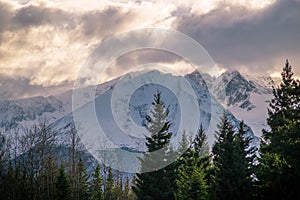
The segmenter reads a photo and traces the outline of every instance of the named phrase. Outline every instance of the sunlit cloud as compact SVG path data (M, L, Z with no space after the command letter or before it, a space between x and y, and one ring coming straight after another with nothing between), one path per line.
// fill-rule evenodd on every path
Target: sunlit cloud
M258 73L264 72L271 75L278 74L286 58L290 58L292 65L300 62L299 58L300 46L295 40L296 34L300 35L299 30L296 26L300 20L298 1L294 0L287 2L280 0L222 0L200 1L188 0L184 1L178 0L163 1L155 0L92 0L86 1L80 0L76 1L70 0L1 0L0 5L0 75L10 80L27 80L22 83L30 84L27 90L32 90L31 86L42 87L61 87L68 85L74 81L80 68L89 55L97 46L103 40L118 33L146 27L156 27L180 31L187 34L204 46L219 66L219 70L213 73L218 74L227 69L237 69L245 72ZM103 82L124 73L134 66L153 61L169 66L183 74L192 71L186 62L158 53L140 52L140 54L131 54L131 57L121 58L107 72L103 78ZM19 96L28 96L31 92L20 92ZM300 74L299 68L296 68L295 73ZM233 45L228 47L228 43Z

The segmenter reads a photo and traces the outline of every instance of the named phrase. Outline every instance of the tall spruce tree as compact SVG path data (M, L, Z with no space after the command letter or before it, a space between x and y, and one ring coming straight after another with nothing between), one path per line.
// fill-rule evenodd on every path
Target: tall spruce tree
M218 127L218 131L216 131L216 135L217 139L212 149L213 156L214 178L213 184L214 198L227 200L232 199L250 199L252 181L252 177L254 174L253 167L252 167L254 163L253 150L250 146L250 139L246 137L244 127L243 121L237 134L235 132L231 123L228 118L226 113L224 111L224 114Z
M114 187L115 187L114 183L114 179L112 171L113 170L109 167L107 179L105 183L104 199L107 200L114 200Z
M262 141L260 151L259 167L258 180L259 180L263 199L300 199L300 148L300 81L293 78L292 68L287 59L282 74L282 81L279 87L273 89L273 96L274 96L269 105L267 122L270 128L269 131L263 129Z
M93 174L92 175L92 179L90 183L90 188L89 188L91 199L92 200L104 200L103 190L102 189L103 183L103 179L100 172L100 167L98 164Z
M152 134L145 139L147 140L146 145L150 153L145 153L144 157L141 161L141 167L142 171L149 171L149 169L153 170L153 171L137 174L136 184L134 185L133 189L138 199L153 200L170 200L174 199L174 189L175 183L174 176L175 170L172 164L164 168L160 169L156 169L156 167L166 161L169 153L167 147L170 141L172 134L169 130L171 123L167 119L169 111L165 106L161 98L161 93L157 92L154 96L154 101L152 104L152 109L146 119L148 123L145 126L147 130Z
M257 150L257 147L251 145L252 138L248 135L247 134L248 129L247 131L244 121L241 121L239 125L239 129L235 135L235 140L236 146L234 147L236 152L236 167L240 170L237 170L238 174L237 175L241 177L239 184L239 191L241 199L252 199L255 197L255 193L253 193L254 188L254 179L256 168L255 163L257 160L256 154Z
M59 168L59 167L55 161L53 156L51 156L47 159L47 163L46 163L44 176L46 181L45 181L44 185L42 185L44 193L43 198L43 200L52 199L53 199L53 196L55 196L55 183L57 176Z
M77 171L76 169L77 179L76 184L77 186L75 192L76 190L76 196L75 194L76 199L81 200L86 200L90 199L89 192L89 187L88 183L89 179L89 175L86 170L84 162L82 158L80 158L78 164Z
M203 129L202 124L192 144L184 153L180 159L180 163L178 175L176 182L176 186L175 199L180 200L189 200L196 199L203 200L209 198L208 193L208 187L206 178L206 174L209 163L208 146L206 140L206 136ZM184 149L187 142L183 135L182 145Z
M56 188L55 199L58 200L69 200L71 196L70 197L71 192L70 183L69 179L65 172L65 168L61 165L60 169L59 170L59 174L57 178L57 180L55 184Z

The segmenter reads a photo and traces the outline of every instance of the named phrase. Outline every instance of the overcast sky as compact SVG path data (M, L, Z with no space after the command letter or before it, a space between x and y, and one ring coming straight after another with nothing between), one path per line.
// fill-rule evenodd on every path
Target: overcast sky
M95 47L103 40L118 33L134 29L154 27L180 31L199 42L207 51L219 67L221 72L227 69L236 70L257 75L267 75L278 76L287 57L294 68L296 76L300 77L300 0L213 0L189 1L173 0L169 1L151 0L132 1L128 0L37 0L0 0L0 99L23 97L44 94L56 93L71 87L82 64ZM107 74L107 79L124 73L133 66L150 62L162 62L177 66L185 65L179 58L166 52L152 51L140 51L126 55L117 60ZM181 68L182 73L188 71Z

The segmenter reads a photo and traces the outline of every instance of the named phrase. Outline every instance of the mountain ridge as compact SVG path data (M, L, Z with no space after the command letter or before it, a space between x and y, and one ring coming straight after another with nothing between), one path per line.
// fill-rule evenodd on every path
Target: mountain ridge
M262 106L257 104L264 104L266 111L267 102L271 97L272 90L271 86L275 86L275 81L270 77L257 78L244 75L236 71L227 71L216 78L206 74L200 75L195 72L185 75L186 78L191 79L199 86L207 88L214 93L221 94L220 90L225 90L225 97L219 97L216 99L226 105L228 110L239 119L243 119L254 131L257 136L261 128L267 128L265 120L262 119L258 122L253 122L252 116L249 121L247 118L248 113L254 114L250 111L255 111L257 107L261 108ZM41 96L14 100L5 100L0 102L0 109L2 116L0 113L0 128L6 131L12 129L25 125L27 126L37 122L41 118L47 118L51 124L52 123L72 112L72 89L56 95L52 95L45 97ZM115 84L119 81L120 77L96 86L95 96L100 96L114 87ZM202 97L198 99L204 99Z

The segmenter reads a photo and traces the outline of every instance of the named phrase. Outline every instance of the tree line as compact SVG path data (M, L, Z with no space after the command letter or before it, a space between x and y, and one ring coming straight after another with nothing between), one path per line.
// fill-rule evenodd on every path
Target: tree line
M233 127L225 112L216 128L215 136L216 140L209 154L206 138L205 131L201 125L195 139L188 145L187 139L184 135L181 143L182 149L187 149L175 162L162 169L154 169L153 171L136 175L137 179L133 186L133 190L139 200L200 200L267 199L276 199L285 200L300 199L300 92L300 80L294 79L291 65L287 60L282 72L282 81L280 85L273 88L273 97L269 105L267 123L271 129L262 131L261 145L259 149L252 145L243 120L237 129ZM147 145L149 152L155 152L159 149L165 149L160 158L152 153L146 154L142 161L142 169L155 165L155 162L165 162L172 152L172 148L165 148L169 144L172 134L169 130L171 122L167 120L168 111L161 99L161 94L157 93L154 98L153 107L150 115L146 118L149 123L145 126L152 134L147 139ZM162 128L157 130L157 126Z
M246 127L242 120L238 128L234 128L225 110L215 132L216 140L212 147L211 152L208 146L205 130L201 125L195 137L191 139L183 133L179 149L175 152L170 145L170 141L173 134L170 130L172 122L168 120L169 110L162 100L162 94L158 91L154 96L151 110L146 119L145 128L152 134L145 139L148 151L141 160L141 171L146 172L129 176L102 165L92 166L92 172L88 172L87 167L91 167L82 158L81 153L83 149L78 140L74 126L69 126L70 146L67 150L57 151L55 144L57 134L44 122L25 130L21 137L17 133L9 140L0 134L0 199L88 199L111 200L119 199L160 200L188 200L271 199L300 199L300 131L300 81L293 77L292 68L287 60L282 72L282 81L280 85L273 89L273 97L269 105L267 122L270 128L262 132L261 144L259 149L251 144L251 139L248 135ZM175 160L163 168L156 167L160 163L168 162L171 157ZM20 156L19 152L27 152ZM69 156L59 155L64 153Z
M0 134L0 199L23 200L29 200L38 199L50 200L54 199L59 200L121 200L134 199L134 195L131 189L131 178L127 175L123 173L115 171L109 167L99 164L92 166L90 170L87 169L91 163L84 161L88 159L83 154L84 148L77 135L74 124L68 125L66 134L69 148L63 145L57 146L58 133L53 130L46 120L42 120L37 124L22 130L23 134L21 136L19 130L9 133L11 137L5 138L4 134Z

